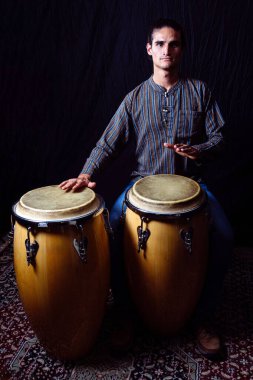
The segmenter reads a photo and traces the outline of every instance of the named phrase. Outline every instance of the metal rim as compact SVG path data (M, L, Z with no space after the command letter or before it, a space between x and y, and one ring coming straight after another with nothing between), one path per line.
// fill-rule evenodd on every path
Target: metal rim
M131 203L128 198L128 195L131 189L129 189L126 194L125 197L125 202L128 208L130 209L137 214L141 216L143 216L143 215L149 219L158 220L165 220L182 218L189 217L195 214L204 208L207 204L207 197L205 192L204 195L204 199L203 203L194 208L180 212L181 213L177 212L170 214L166 213L152 212L139 208Z
M102 197L98 194L96 194L97 197L99 201L99 204L97 208L88 213L87 214L69 218L58 219L52 220L34 220L27 218L21 216L16 213L15 209L18 203L18 202L13 205L12 208L12 214L14 218L14 220L18 221L19 223L25 226L33 224L38 226L43 224L48 225L61 224L71 224L76 221L85 221L92 218L93 214L94 215L100 210L105 208L105 203Z

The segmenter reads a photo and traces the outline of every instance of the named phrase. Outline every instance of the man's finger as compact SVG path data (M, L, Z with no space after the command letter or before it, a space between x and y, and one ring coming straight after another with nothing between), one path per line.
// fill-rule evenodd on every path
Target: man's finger
M66 181L64 181L58 185L60 186L58 187L62 187L61 188L66 185L68 181L64 180Z
M96 182L93 182L89 181L87 187L92 188L90 189L94 189L96 186Z
M166 143L162 144L166 147L170 149L174 149L174 144Z

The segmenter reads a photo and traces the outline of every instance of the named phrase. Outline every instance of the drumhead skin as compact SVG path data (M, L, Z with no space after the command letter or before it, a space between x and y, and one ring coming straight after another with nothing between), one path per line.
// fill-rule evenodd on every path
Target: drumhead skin
M28 192L22 196L19 202L12 208L15 215L22 219L36 222L45 221L53 222L56 221L63 221L72 220L81 217L90 215L96 212L100 207L101 200L96 195L94 191L88 188L84 188L80 191L71 191L67 192L62 190L56 185L50 185L52 186L41 187Z
M134 210L150 213L171 215L179 212L184 213L192 211L200 207L205 200L205 193L197 182L187 177L176 175L163 174L159 175L148 176L138 180L128 192L126 198L128 205Z

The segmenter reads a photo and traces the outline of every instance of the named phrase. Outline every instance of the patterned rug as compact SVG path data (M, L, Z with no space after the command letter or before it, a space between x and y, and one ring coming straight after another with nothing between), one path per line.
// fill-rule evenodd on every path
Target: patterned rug
M110 322L110 301L108 304L108 308L99 338L91 354L86 359L79 362L64 362L51 358L39 343L28 321L20 301L14 275L12 246L7 236L1 239L0 252L0 309L1 315L0 340L0 379L45 380L58 379L79 380L83 379L118 380L151 380L155 379L166 380L172 379L179 380L214 380L233 379L248 380L253 379L253 248L237 248L234 253L232 266L226 278L223 295L223 301L218 314L219 326L222 330L228 351L228 358L225 362L213 363L203 358L196 349L191 332L183 332L174 339L159 339L142 330L137 333L133 347L129 353L122 356L114 356L108 349L108 339L111 327Z

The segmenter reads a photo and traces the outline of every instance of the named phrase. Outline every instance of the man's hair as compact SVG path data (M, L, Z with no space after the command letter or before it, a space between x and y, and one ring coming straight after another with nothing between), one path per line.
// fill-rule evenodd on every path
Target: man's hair
M185 36L183 27L176 21L172 19L166 18L159 18L159 19L152 23L149 29L149 31L147 37L147 43L148 43L152 45L153 35L154 30L156 29L160 29L164 27L168 27L180 32L181 37L181 41L182 47L185 47L186 42L185 40Z

